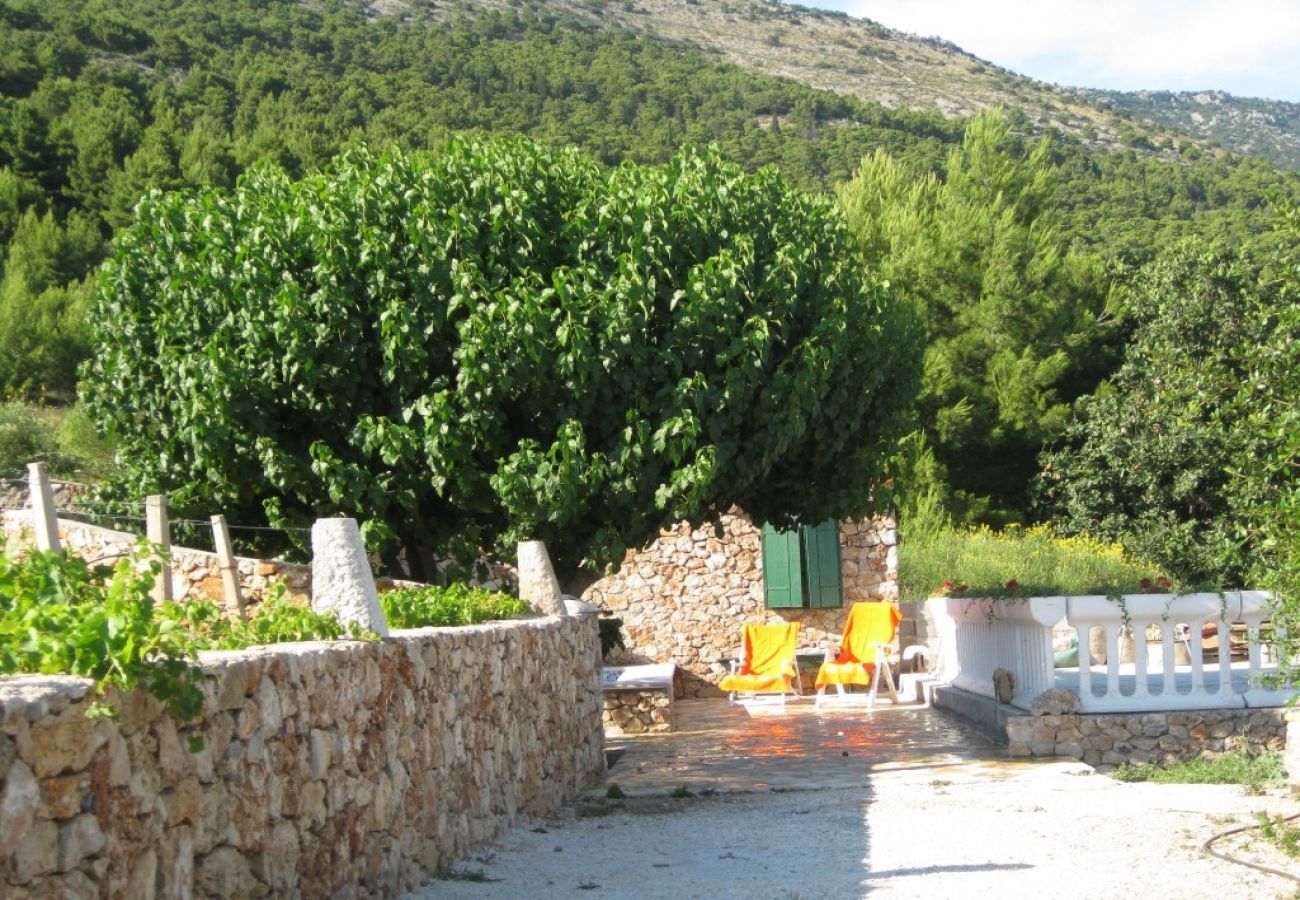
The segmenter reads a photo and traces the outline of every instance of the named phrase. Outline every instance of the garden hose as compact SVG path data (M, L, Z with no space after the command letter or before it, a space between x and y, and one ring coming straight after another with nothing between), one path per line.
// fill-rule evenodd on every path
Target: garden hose
M1245 861L1214 850L1212 845L1223 838L1250 830L1261 828L1260 824L1254 824L1234 828L1211 837L1202 846L1203 851L1216 858L1300 883L1300 877L1295 875L1265 866ZM1284 818L1280 821L1290 823L1300 818L1300 813Z

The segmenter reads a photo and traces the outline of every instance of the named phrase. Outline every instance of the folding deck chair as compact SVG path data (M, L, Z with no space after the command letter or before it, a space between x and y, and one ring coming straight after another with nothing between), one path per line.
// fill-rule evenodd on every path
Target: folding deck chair
M799 692L796 652L799 622L778 624L744 624L742 631L742 659L732 661L732 672L722 678L721 689L729 693L729 702L734 705L738 694L763 695L778 695L783 704L786 693Z
M894 603L882 602L856 602L849 611L838 653L827 651L826 660L819 669L816 681L816 705L820 706L826 686L834 685L839 695L845 695L844 684L869 685L868 707L874 706L883 674L884 683L893 702L899 703L887 654L893 645L901 615Z

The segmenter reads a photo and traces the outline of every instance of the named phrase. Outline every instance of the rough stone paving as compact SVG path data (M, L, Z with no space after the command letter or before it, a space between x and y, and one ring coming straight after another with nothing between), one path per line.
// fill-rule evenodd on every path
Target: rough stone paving
M179 724L142 691L115 698L119 721L86 719L89 682L69 677L23 676L0 678L0 897L366 897L399 895L523 819L555 813L604 771L598 636L594 617L549 618L402 633L389 640L294 644L203 655L205 710L199 721Z

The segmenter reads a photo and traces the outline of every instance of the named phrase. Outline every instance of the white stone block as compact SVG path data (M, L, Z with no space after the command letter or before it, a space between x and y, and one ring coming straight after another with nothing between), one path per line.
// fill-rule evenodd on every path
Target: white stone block
M384 637L388 637L388 628L379 603L375 584L356 521L349 518L318 519L312 527L312 574L313 582L312 605L317 612L333 612L345 623L355 623Z
M525 541L518 544L519 596L536 611L544 615L563 616L567 614L560 588L544 543L540 541Z

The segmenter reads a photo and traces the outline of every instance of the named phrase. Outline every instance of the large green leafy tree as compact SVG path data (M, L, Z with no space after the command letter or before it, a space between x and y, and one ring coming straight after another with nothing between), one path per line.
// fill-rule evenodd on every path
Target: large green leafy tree
M1279 599L1273 623L1285 680L1294 685L1300 682L1300 594L1300 340L1274 340L1254 351L1249 377L1242 384L1255 401L1250 424L1272 452L1242 461L1242 475L1259 499L1249 510L1252 522L1258 529L1252 572L1259 585L1275 590ZM1276 333L1284 337L1300 335L1300 212L1292 207L1284 212L1282 233L1286 247L1275 285L1283 301L1276 310Z
M1121 367L1102 389L1079 404L1079 413L1057 448L1044 455L1040 485L1045 509L1067 529L1122 540L1135 552L1190 581L1227 586L1239 585L1260 550L1260 507L1275 500L1283 471L1265 465L1296 440L1271 422L1283 406L1279 389L1295 380L1283 365L1262 366L1266 361L1293 356L1300 330L1284 303L1283 282L1237 252L1186 247L1168 253L1138 274L1125 301L1136 330Z
M543 538L563 572L610 562L675 519L705 519L738 504L758 518L784 523L866 513L918 386L919 329L908 306L891 301L855 260L836 210L765 170L750 176L711 153L684 152L664 166L604 169L573 151L551 152L529 142L457 143L436 157L351 153L301 182L264 168L229 191L149 196L138 209L138 221L120 234L92 315L96 355L83 384L88 407L114 436L132 491L167 490L184 510L226 512L242 522L301 523L316 516L347 512L368 522L370 539L428 567L428 555Z
M1056 197L1049 142L1023 148L1000 110L978 114L968 125L962 143L951 151L942 177L917 171L888 153L866 158L854 179L841 186L838 196L870 266L922 309L929 334L919 406L922 435L938 463L919 466L946 483L954 511L975 517L986 507L1017 515L1024 509L1040 446L1063 430L1071 401L1104 375L1105 289L1096 261L1073 253L1057 233L1051 212Z

